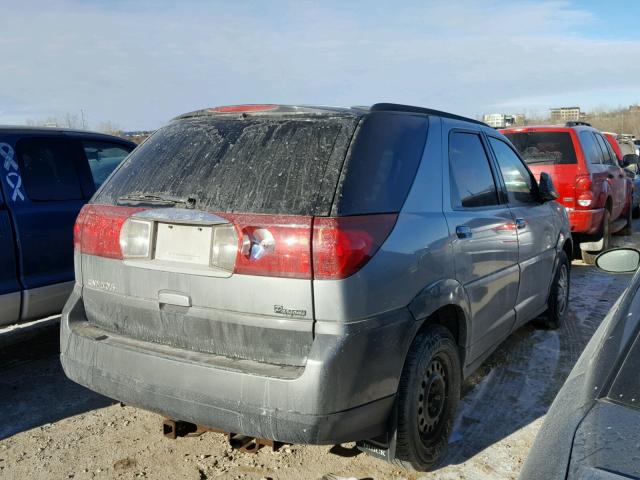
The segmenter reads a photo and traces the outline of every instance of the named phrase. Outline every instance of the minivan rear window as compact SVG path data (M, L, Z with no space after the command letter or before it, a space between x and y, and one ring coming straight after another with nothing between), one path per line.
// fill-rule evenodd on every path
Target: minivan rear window
M571 136L568 132L557 132L535 131L533 132L525 132L505 133L506 136L512 143L519 152L527 164L577 164L576 156Z
M199 115L175 120L157 132L133 152L98 193L93 202L115 204L122 196L143 195L178 198L192 198L196 200L195 208L213 211L269 214L328 215L346 152L359 118L351 115L313 115L267 116L229 119L214 115Z

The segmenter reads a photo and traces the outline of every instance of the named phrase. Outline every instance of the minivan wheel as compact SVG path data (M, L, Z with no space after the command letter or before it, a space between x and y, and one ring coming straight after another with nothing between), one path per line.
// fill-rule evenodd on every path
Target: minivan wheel
M547 309L543 315L536 319L535 323L543 328L554 329L559 328L567 313L569 304L570 282L570 266L568 258L565 252L561 251L558 255L558 262L547 302Z
M405 468L420 471L427 471L436 466L443 456L451 431L459 397L462 378L459 354L456 343L448 330L440 325L431 325L416 337L407 356L401 378L397 396L398 416L397 426L396 463Z
M603 220L602 232L603 236L603 247L601 251L591 252L586 251L581 249L582 260L586 264L593 265L595 262L595 258L601 253L609 249L611 243L610 214L609 210L605 209Z
M632 218L635 219L639 218L640 216L640 206L636 205L632 207Z

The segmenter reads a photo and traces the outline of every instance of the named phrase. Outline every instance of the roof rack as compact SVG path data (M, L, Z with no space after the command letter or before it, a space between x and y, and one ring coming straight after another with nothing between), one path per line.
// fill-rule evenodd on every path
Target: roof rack
M567 127L582 126L587 126L589 127L593 126L589 123L580 121L568 121L570 122L566 122L565 126Z
M403 112L424 113L424 114L437 116L474 123L479 125L488 126L486 123L473 119L437 110L427 108L391 103L378 103L370 106L370 111L396 111Z

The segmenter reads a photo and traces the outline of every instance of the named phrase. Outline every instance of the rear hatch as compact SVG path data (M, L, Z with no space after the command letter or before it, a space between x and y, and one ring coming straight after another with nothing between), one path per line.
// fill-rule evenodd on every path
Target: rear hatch
M181 116L154 134L125 161L81 213L76 224L76 249L80 251L84 306L89 322L106 330L142 340L198 352L283 365L304 366L313 340L313 279L342 279L362 267L388 235L413 179L426 138L426 116L368 114L364 123L362 110L304 110L279 112L222 110ZM401 170L393 159L393 147L411 151L412 162L405 160ZM375 153L367 150L362 137L374 138ZM414 140L407 142L406 135L414 132Z
M573 135L571 129L530 129L508 130L503 132L519 152L536 178L539 179L540 173L545 172L551 176L555 187L560 195L558 201L568 208L575 208L575 183L579 168Z

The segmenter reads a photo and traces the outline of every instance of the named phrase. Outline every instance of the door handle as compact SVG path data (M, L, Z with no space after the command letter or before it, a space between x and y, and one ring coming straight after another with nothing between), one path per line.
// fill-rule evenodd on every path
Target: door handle
M516 228L520 230L525 228L527 224L526 220L525 220L521 218L516 218L515 221Z
M624 178L624 175L620 174L619 173L619 178Z
M472 236L472 231L470 227L465 225L460 226L456 227L456 234L459 239L464 239L471 238Z

